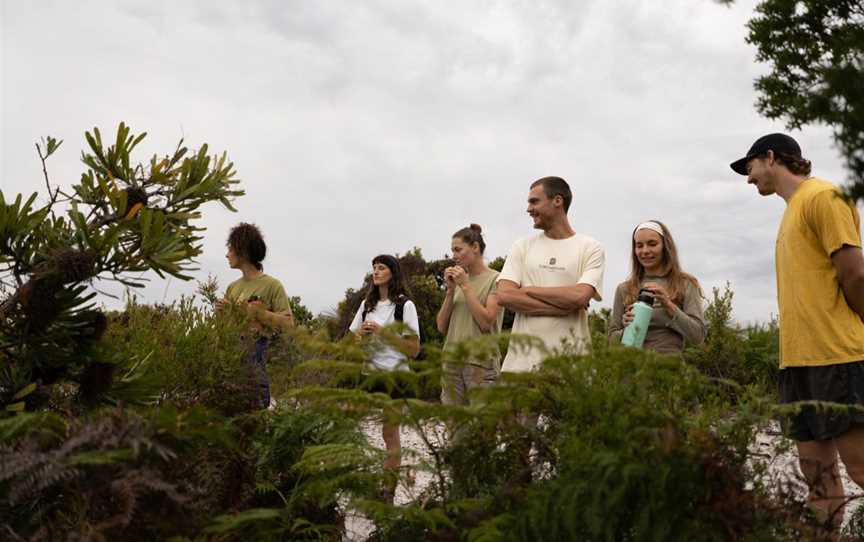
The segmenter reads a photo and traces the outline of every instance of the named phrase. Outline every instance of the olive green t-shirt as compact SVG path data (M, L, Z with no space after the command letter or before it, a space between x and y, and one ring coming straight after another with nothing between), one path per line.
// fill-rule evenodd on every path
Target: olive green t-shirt
M485 334L496 334L500 332L503 319L503 308L499 309L498 317L488 332L483 332L473 317L468 306L464 293L461 288L457 288L454 294L452 310L444 346L445 351L456 344L467 339L479 337ZM469 283L471 288L476 294L481 303L485 305L489 295L494 294L497 288L496 282L499 272L491 270L474 277L469 277ZM500 353L496 359L478 360L472 360L472 363L498 368L500 364Z
M263 304L265 309L271 312L291 314L289 299L280 281L266 274L263 274L253 279L240 278L231 283L226 290L225 296L227 300L237 303L247 302L252 296L256 296Z

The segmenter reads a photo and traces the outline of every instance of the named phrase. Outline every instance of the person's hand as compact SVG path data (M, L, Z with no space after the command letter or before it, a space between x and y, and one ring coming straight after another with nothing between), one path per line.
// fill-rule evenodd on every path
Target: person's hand
M247 301L246 306L247 313L249 317L255 320L258 320L258 317L266 310L262 301L256 299L256 300Z
M457 266L452 268L452 274L453 280L457 286L463 287L468 284L468 273L462 268Z
M380 331L381 327L377 322L371 321L365 321L361 324L359 332L362 335L376 334Z
M657 301L667 312L670 316L674 315L676 306L670 297L667 290L662 285L652 282L644 284L643 288L650 291L654 296Z
M446 286L449 292L456 288L456 283L454 279L454 271L457 267L447 267L444 271L444 277Z
M632 307L633 309L633 304L628 305L622 317L622 322L625 327L629 325L633 321L634 317Z

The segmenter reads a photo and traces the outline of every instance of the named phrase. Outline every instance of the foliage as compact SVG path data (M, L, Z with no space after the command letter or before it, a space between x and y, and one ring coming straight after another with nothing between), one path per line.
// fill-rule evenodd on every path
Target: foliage
M856 199L864 198L864 60L864 5L858 0L762 0L756 8L756 16L749 21L747 42L757 47L756 60L769 64L770 72L756 79L755 86L759 94L757 106L760 113L771 119L784 119L791 130L810 124L821 123L832 128L835 141L850 173L850 194Z
M315 325L315 317L312 313L306 306L302 304L302 299L298 296L291 296L289 299L289 303L297 325L306 326Z
M159 411L151 421L125 411L116 410L66 422L54 415L25 414L1 422L0 457L0 515L4 532L13 539L68 539L101 540L121 537L131 539L151 539L187 532L187 526L194 526L193 518L207 518L206 511L200 509L202 498L209 491L187 472L178 470L178 450L204 441L217 442L218 428L207 427L201 413L194 411L182 415L170 410Z
M766 464L749 449L754 435L773 415L771 403L754 390L739 395L733 408L724 389L728 385L704 376L681 360L631 350L613 349L587 358L559 357L549 359L538 374L505 377L504 384L482 393L482 408L441 406L412 401L402 402L400 421L421 436L421 452L414 456L416 470L428 473L432 481L407 503L395 508L372 505L361 499L353 504L373 518L378 528L372 540L635 540L797 540L817 529L800 521L801 503L787 502L785 494L776 495L763 483ZM454 438L442 439L434 427L446 419ZM352 395L343 392L338 399L348 401ZM539 417L538 425L525 421Z
M120 382L112 382L104 395L137 403L170 403L181 408L198 404L230 414L248 410L255 401L256 385L255 375L244 361L252 339L241 339L247 326L246 315L233 307L226 307L224 314L216 315L212 310L198 307L191 298L183 298L169 305L141 305L131 298L122 313L110 314L108 328L98 350L101 359L114 361L117 367L123 367L127 360L142 360L137 368L138 380L125 386Z
M776 412L760 386L740 386L735 378L753 378L760 364L715 378L714 366L604 345L588 357L552 356L537 374L507 375L498 386L474 392L472 406L447 406L416 399L396 399L368 390L400 384L421 395L424 382L441 378L434 346L417 373L370 372L363 366L368 352L351 339L333 343L324 332L300 329L286 336L303 355L294 373L317 372L317 381L292 380L278 397L278 410L252 413L227 397L207 395L207 386L230 396L243 353L236 337L243 324L183 300L168 306L145 307L131 302L124 313L113 314L100 347L104 356L130 357L134 351L149 355L145 374L159 384L159 406L127 410L69 410L64 416L32 413L0 423L0 510L8 528L24 539L66 531L82 538L160 539L178 535L187 539L334 540L343 538L347 513L361 514L375 522L371 540L659 540L817 540L819 527L804 521L801 500L766 474L767 459L752 448L754 435L768 425ZM713 334L745 344L739 350L704 347L734 363L743 363L751 351L770 358L773 345L771 333L728 328L732 294L717 291L709 315ZM396 421L417 438L414 449L403 450L403 469L393 472L382 469L383 453L369 442L381 419ZM454 361L473 359L480 349L498 348L498 338L490 337L457 348ZM378 498L378 489L395 475L400 481L402 499L397 507ZM411 489L408 467L428 482ZM516 345L531 338L511 337ZM26 521L33 513L42 523Z
M227 514L216 517L208 532L235 533L240 539L269 540L303 540L336 539L340 538L344 512L339 505L340 491L332 491L339 481L353 474L358 465L354 463L340 464L336 459L339 449L347 445L362 446L365 440L353 420L333 412L325 413L305 409L303 405L295 403L280 410L256 436L254 445L258 456L256 478L257 495L252 503L253 507L236 514ZM310 454L325 460L328 467L318 466L316 475L306 477L299 465L308 460ZM363 485L344 484L343 488L364 489ZM321 454L320 449L331 453Z
M773 397L775 393L779 363L779 333L777 322L773 320L765 324L757 324L743 328L732 323L732 302L734 295L728 283L722 291L718 288L713 288L713 294L705 313L708 331L705 343L698 347L686 349L684 357L687 361L708 376L737 383L743 386L756 386L765 394ZM739 388L731 387L729 393L738 393Z
M206 144L191 156L181 142L173 153L160 158L154 155L148 165L132 163L132 152L147 134L135 134L122 122L112 143L104 144L98 127L85 135L89 149L81 154L86 170L71 188L52 187L44 163L63 143L49 137L38 148L49 198L47 205L36 207L36 192L25 200L21 195L8 202L0 193L0 280L5 294L0 305L0 404L6 412L35 407L45 397L40 387L68 379L81 384L84 395L98 396L102 389L87 389L88 383L110 381L112 369L91 348L106 330L106 317L90 303L95 293L88 292L87 285L95 279L108 278L131 287L141 286L134 277L151 270L161 276L168 274L186 281L194 259L201 253L201 228L195 225L201 205L215 200L232 210L231 200L244 193L236 188L235 170L225 154L210 158ZM62 206L66 216L57 216Z

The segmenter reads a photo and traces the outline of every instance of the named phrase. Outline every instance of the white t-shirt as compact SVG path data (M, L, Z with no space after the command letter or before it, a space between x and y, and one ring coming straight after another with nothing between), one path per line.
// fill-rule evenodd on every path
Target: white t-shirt
M373 350L371 360L372 364L378 369L389 370L409 370L406 356L391 346L376 341L377 345L373 343ZM365 320L375 322L384 327L395 323L395 303L390 300L378 302L373 310L367 313ZM419 336L419 322L416 308L413 302L409 300L404 303L403 310L403 323L412 331L414 335ZM365 299L361 304L349 328L350 332L358 332L363 322L362 316L365 306Z
M594 300L601 300L602 282L605 265L605 253L601 244L592 238L578 233L566 239L553 239L541 234L515 241L497 281L509 280L521 286L554 287L584 284L593 286L595 290ZM587 311L581 310L565 317L533 316L517 313L512 330L513 334L531 335L541 339L548 350L564 347L570 352L585 354L590 348L590 331L588 323ZM532 370L547 356L541 349L518 347L511 342L502 366L502 371L523 372Z

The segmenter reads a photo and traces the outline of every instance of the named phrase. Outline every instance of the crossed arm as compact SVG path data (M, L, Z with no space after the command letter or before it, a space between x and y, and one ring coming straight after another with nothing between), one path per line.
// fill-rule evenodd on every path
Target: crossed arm
M572 286L552 287L527 287L521 288L513 281L503 279L498 282L498 300L499 304L515 312L535 316L565 316L587 308L591 299L595 293L594 287L586 284L577 284Z

